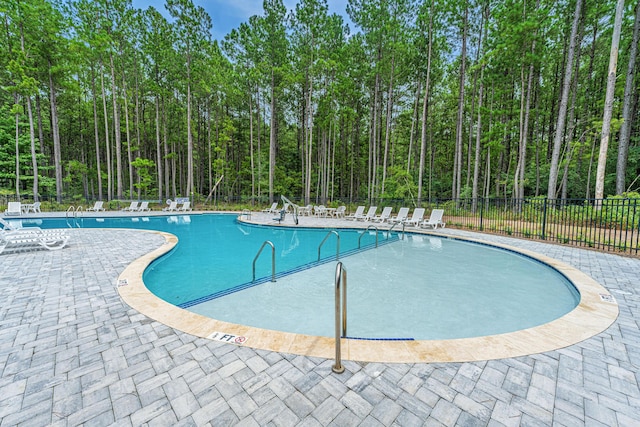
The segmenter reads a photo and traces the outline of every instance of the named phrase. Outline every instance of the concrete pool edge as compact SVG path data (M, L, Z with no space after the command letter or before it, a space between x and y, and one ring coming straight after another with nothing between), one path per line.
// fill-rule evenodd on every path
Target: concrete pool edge
M416 341L377 341L342 339L342 359L366 362L397 363L465 362L515 357L555 350L580 342L604 331L618 318L618 305L608 291L593 279L579 270L564 263L536 252L496 243L491 243L471 238L443 235L431 232L422 234L479 243L520 253L551 266L566 276L580 293L580 302L576 308L561 318L540 326L505 334L463 339ZM118 278L118 291L123 300L131 307L143 314L170 327L199 337L208 338L215 332L247 338L243 345L256 349L331 359L335 357L335 339L268 330L240 325L209 318L172 305L152 294L146 287L142 279L144 271L150 263L171 250L178 242L177 237L169 233L152 231L165 237L165 243L155 250L139 258L127 266Z

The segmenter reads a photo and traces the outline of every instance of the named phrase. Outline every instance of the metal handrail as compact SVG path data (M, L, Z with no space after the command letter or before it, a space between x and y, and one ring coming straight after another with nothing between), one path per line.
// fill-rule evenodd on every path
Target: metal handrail
M347 337L347 273L346 269L341 262L338 262L336 267L335 280L335 337L336 343L335 350L336 352L335 363L331 370L336 373L343 373L345 369L341 362L341 337ZM341 305L340 290L342 284L342 303ZM341 325L342 327L342 335L341 332Z
M258 258L264 248L267 244L271 246L272 250L272 277L271 282L276 282L275 275L275 248L274 244L270 241L265 241L262 245L255 257L253 261L253 280L251 281L255 281L255 265Z
M377 227L373 225L370 225L360 234L358 242L358 249L360 249L361 245L361 240L362 238L368 230L373 229L375 230L375 246L377 249L378 245L378 231L379 231Z
M400 224L402 225L402 235L401 239L404 240L405 230L405 223L403 222L395 222L387 231L387 235L386 239L388 240L390 235L391 230L397 225Z
M337 238L336 261L337 260L339 260L340 239L339 233L334 230L332 230L327 233L327 234L323 240L320 244L318 248L318 261L320 261L321 249L321 248L325 242L331 234L335 234Z
M70 213L71 213L71 216L75 218L76 217L80 215L81 215L83 207L79 205L80 206L75 207L72 205L70 206L69 206L65 213L65 217L68 218Z

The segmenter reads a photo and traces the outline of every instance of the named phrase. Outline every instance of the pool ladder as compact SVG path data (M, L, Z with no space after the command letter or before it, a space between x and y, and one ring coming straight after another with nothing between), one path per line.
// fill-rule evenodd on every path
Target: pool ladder
M335 363L332 368L332 371L336 373L343 373L345 369L341 362L341 338L347 336L347 271L342 262L338 262L336 267L335 278Z
M260 248L253 261L253 280L251 281L255 281L256 272L255 274L256 267L255 265L257 260L265 246L267 245L271 246L272 252L272 275L271 282L276 282L275 275L275 248L274 244L270 241L265 241Z
M320 261L321 253L321 249L324 244L331 234L334 234L337 238L336 259L337 260L339 260L340 240L340 236L338 232L334 230L330 230L332 231L329 231L320 244L318 248L318 262Z
M83 213L83 209L80 205L76 207L70 205L65 214L66 221L69 228L77 227L80 228L80 225L78 221L78 217L82 217ZM70 221L71 218L72 224Z

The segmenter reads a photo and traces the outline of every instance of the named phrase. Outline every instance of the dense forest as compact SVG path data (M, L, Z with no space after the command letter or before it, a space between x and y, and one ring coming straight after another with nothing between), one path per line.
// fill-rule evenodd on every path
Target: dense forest
M300 0L293 10L287 10L281 0L265 0L255 14L220 40L211 39L212 17L190 0L166 0L163 11L134 9L130 0L0 0L0 194L56 200L163 199L184 196L200 200L210 196L243 202L275 200L281 194L304 203L352 202L356 200L411 199L418 202L446 198L520 198L542 196L553 198L599 198L640 189L640 58L639 52L640 2L565 0L349 0L346 12L351 22L329 12L327 0Z

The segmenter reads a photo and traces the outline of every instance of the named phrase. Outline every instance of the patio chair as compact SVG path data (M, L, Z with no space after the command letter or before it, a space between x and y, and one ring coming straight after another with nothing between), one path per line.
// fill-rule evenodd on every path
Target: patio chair
M4 212L5 215L21 215L22 213L22 207L20 202L8 202L8 204L7 208Z
M316 217L322 217L320 216L326 217L327 215L327 210L325 206L323 205L318 205L313 208L314 209L314 213Z
M140 204L136 201L132 201L134 202L131 202L129 207L124 207L126 208L121 209L121 211L132 211L130 212L137 211L138 209L138 205Z
M41 210L40 205L41 207L41 202L35 202L31 205L30 205L28 210L27 211L27 212L31 211L34 213L41 213Z
M96 201L93 207L88 208L85 210L89 211L93 211L96 212L101 211L105 211L105 209L103 207L103 201Z
M373 222L377 222L382 223L386 221L390 218L393 208L391 207L384 207L383 210L379 216L375 216L372 220Z
M334 216L337 218L345 218L346 206L342 205L343 206L339 206L334 213Z
M192 209L190 205L190 201L187 201L183 203L182 206L178 207L177 210L178 211L191 211Z
M366 222L371 220L376 216L377 206L371 206L368 210L366 214L361 217L363 218L357 218L357 220L361 220Z
M401 207L398 213L395 217L389 219L389 222L394 223L400 223L404 222L407 218L408 217L409 209L408 207Z
M177 201L169 201L169 206L166 207L161 210L165 211L177 211Z
M301 207L299 207L298 212L299 216L311 216L313 212L313 205L309 204L308 205Z
M353 214L346 216L345 220L346 219L351 220L356 220L362 218L364 212L365 206L358 206L356 210Z
M423 220L425 209L423 208L415 208L411 218L407 219L404 221L406 225L412 225L416 227L418 227Z
M138 208L137 211L142 212L146 211L150 211L149 204L149 202L147 201L143 201Z
M420 222L420 227L436 229L440 225L443 229L446 224L442 221L444 210L442 209L434 209L431 213L429 219L425 220L421 223Z

